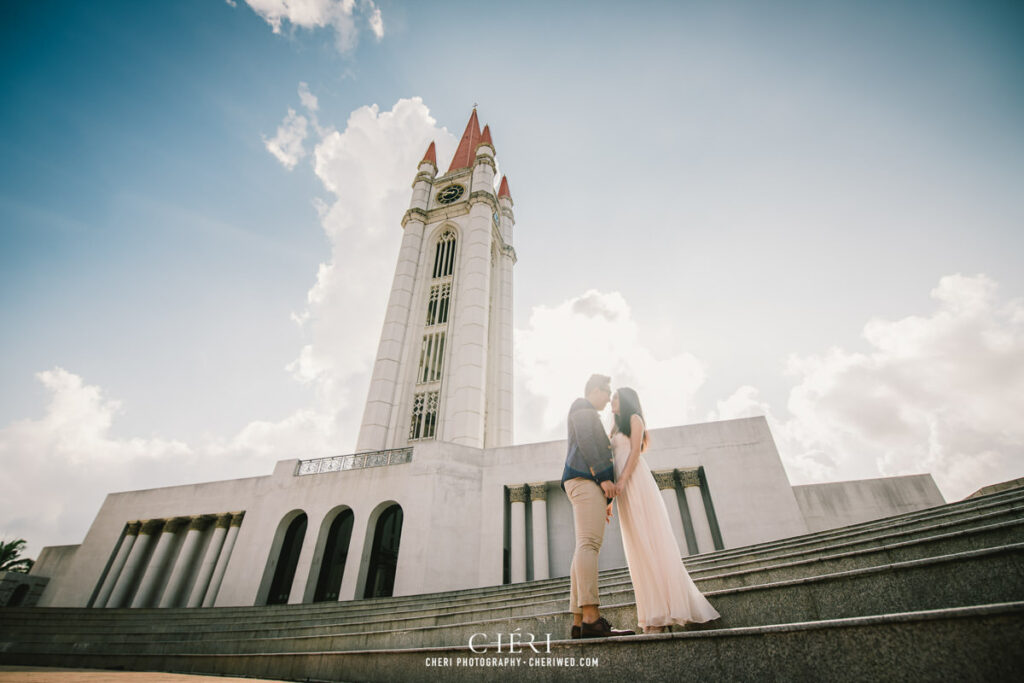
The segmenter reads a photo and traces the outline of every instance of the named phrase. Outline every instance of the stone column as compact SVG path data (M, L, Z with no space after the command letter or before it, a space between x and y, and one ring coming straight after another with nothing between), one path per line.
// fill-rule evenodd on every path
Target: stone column
M205 516L200 515L191 517L187 532L181 549L159 604L160 607L174 607L179 605L179 595L183 589L183 585L195 562L202 532L208 525L209 519Z
M356 516L353 521L353 525L346 562L338 597L338 601L349 601L359 599L363 596L356 593L359 583L360 574L363 568L364 549L369 541L372 545L372 540L367 538L369 529L367 527L368 521Z
M105 607L138 536L142 523L137 521L129 523L126 527L125 533L117 553L98 594L92 607L100 608Z
M245 514L243 511L232 515L229 529L225 540L223 549L217 561L210 584L202 603L202 607L209 607L214 605L220 587L242 522Z
M420 162L413 186L413 194L409 208L402 220L404 233L394 274L362 422L357 441L357 453L393 448L406 443L407 423L404 430L397 428L389 435L389 426L399 424L403 417L393 413L393 409L399 402L396 396L400 380L398 375L406 342L406 334L411 324L410 315L415 303L413 299L426 218L426 209L437 168L433 162L426 158Z
M698 470L679 470L681 482L684 487L684 492L698 547L697 552L702 553L711 552L715 550L713 539L701 492Z
M214 531L196 578L193 589L187 604L188 607L200 607L210 583L211 578L225 540L232 516L228 514L223 514L217 517L216 524Z
M147 566L138 590L132 602L132 607L149 607L157 603L159 582L165 571L175 536L189 520L189 518L174 518L167 521L164 527L152 556Z
M533 529L533 550L534 580L550 579L548 551L547 516L546 507L546 482L529 484L529 495L531 500Z
M682 517L676 493L675 471L654 472L655 481L658 485L666 507L675 539L681 555L688 554Z
M527 494L525 485L509 486L509 494L511 515L510 524L510 583L524 582L526 578L526 549L525 526L525 505Z
M499 220L501 240L499 259L499 273L500 290L498 300L499 342L497 351L499 355L498 368L498 446L504 446L513 444L513 388L514 384L513 371L514 366L513 351L513 268L517 259L513 244L514 217L512 200L509 194L499 195ZM507 181L502 185L507 190Z
M490 332L491 274L493 215L498 209L493 188L494 169L493 147L482 143L477 150L468 202L470 207L468 219L461 230L457 271L453 287L453 314L450 325L450 367L445 392L445 422L441 424L438 439L476 448L484 448L484 431Z
M163 519L152 519L141 523L139 536L134 544L107 603L108 607L121 607L128 606L129 593L138 575L144 568L143 561L154 538L160 531L164 523Z
M498 361L498 411L497 422L499 447L513 444L513 387L514 383L513 370L513 266L515 262L515 254L511 247L506 247L499 258L500 278L500 295L498 299L499 341L497 351L500 355Z

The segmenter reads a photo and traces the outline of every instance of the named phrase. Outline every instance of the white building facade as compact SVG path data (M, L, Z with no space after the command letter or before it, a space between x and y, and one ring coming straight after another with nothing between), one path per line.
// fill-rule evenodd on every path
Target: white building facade
M109 494L81 545L44 549L32 573L50 580L38 604L54 606L129 607L205 607L314 602L453 590L567 575L574 545L571 508L560 485L566 442L512 445L512 369L513 201L505 177L495 191L495 151L489 128L481 130L474 110L448 171L440 176L432 143L414 175L410 207L401 221L404 232L355 454L307 461L282 460L269 476ZM654 430L646 457L659 483L683 556L757 543L944 503L930 474L797 489L790 485L766 421L760 417ZM625 565L617 521L612 519L600 557L602 569Z

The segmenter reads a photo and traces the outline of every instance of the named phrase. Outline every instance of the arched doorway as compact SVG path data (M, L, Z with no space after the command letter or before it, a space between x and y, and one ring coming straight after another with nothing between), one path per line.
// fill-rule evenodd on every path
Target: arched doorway
M13 592L7 604L8 607L16 607L22 605L30 589L29 584L22 583L17 586Z
M395 504L382 511L376 522L364 593L364 598L383 597L391 596L393 592L403 518L403 512L399 505Z
M306 513L302 513L292 520L287 529L277 559L277 563L266 604L287 604L295 574L297 565L307 526L308 520Z
M354 517L352 510L346 508L335 517L329 528L313 600L314 602L329 601L337 601L341 584L344 573L353 525Z

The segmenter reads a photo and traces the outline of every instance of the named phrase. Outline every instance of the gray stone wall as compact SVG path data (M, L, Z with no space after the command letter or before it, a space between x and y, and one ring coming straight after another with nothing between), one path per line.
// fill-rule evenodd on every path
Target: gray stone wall
M945 500L930 474L922 474L883 478L794 486L793 491L810 533L872 520L944 504Z

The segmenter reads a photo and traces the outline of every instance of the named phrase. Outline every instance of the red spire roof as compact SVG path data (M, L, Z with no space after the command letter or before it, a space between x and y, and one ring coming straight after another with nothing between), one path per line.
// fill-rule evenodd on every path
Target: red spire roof
M437 163L436 158L436 153L435 144L432 140L421 162L429 162L433 163L436 168Z
M481 138L478 144L487 143L493 147L493 143L489 129L489 125L485 125L482 134Z
M507 176L503 176L500 184L498 196L499 198L505 196L511 198Z
M479 126L476 109L474 109L465 130L450 166L447 172L470 167L475 159L475 152L477 144L481 141L481 132Z

